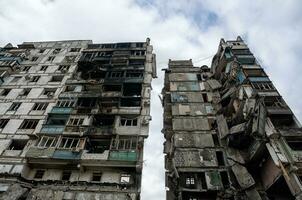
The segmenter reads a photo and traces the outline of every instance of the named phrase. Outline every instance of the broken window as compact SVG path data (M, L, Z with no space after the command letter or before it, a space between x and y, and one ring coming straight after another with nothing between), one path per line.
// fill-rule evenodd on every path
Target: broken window
M65 56L65 60L64 58L65 62L75 62L76 56Z
M131 175L129 174L121 174L120 179L120 183L123 184L129 184L131 179Z
M37 82L39 80L40 76L33 76L30 80L29 82Z
M122 87L120 86L122 85L103 85L103 91L106 92L120 92Z
M42 179L44 175L45 171L46 170L36 170L36 172L34 176L34 179Z
M9 111L15 111L20 107L21 103L19 102L15 103L13 103L8 110Z
M41 66L40 71L46 71L48 67L47 65L43 65L45 66Z
M144 56L145 55L145 51L143 50L134 50L136 51L131 51L131 55L138 56Z
M13 139L9 147L7 148L10 150L23 150L25 147L28 141L29 140L17 140Z
M100 127L105 126L113 126L115 120L115 116L113 115L95 115L94 118L93 124L96 126Z
M48 62L52 62L55 58L55 56L49 56L47 59Z
M116 48L130 48L130 45L132 44L128 43L117 43L116 46Z
M65 72L63 71L67 72L69 70L70 66L71 65L61 65L58 67L58 71Z
M74 107L75 105L75 101L73 100L59 100L56 105L58 107Z
M275 90L275 88L271 82L253 82L251 83L252 87L253 88L257 90Z
M34 62L38 60L38 57L34 56L35 57L32 57L31 61Z
M18 97L21 98L25 97L29 94L30 90L29 88L25 88L27 89L23 89L19 94Z
M95 182L101 182L102 173L98 172L93 172L92 177L92 181Z
M145 64L145 60L141 59L129 59L129 65L133 66L144 65Z
M98 51L97 56L102 57L111 57L113 52L111 51L101 51L103 52L99 52Z
M134 96L136 97L141 96L142 84L136 83L124 83L123 86L123 95L126 96Z
M201 74L197 74L197 79L198 81L202 81L202 77Z
M291 141L287 140L287 143L290 148L295 151L302 151L302 141L293 140Z
M66 124L68 117L67 115L51 115L48 117L47 124L50 125L57 125L62 126Z
M65 181L69 181L71 176L71 173L73 172L64 170L62 173L62 177L61 180Z
M83 124L84 120L83 118L70 118L68 122L68 125L71 126L79 126Z
M2 129L6 126L9 121L9 119L0 119L0 129Z
M287 107L284 101L281 96L268 96L264 98L264 100L265 106L270 107L285 108Z
M52 76L51 80L48 82L61 82L63 80L64 76Z
M96 106L97 99L95 98L79 98L77 102L77 106L80 107L88 108L92 108Z
M208 98L207 93L202 93L202 97L204 102L207 103L208 102Z
M122 78L123 76L123 72L121 71L112 71L108 72L108 73L107 77L110 78Z
M226 171L222 171L221 173L220 171L221 180L223 185L225 189L229 187L229 182L228 173Z
M1 96L4 96L8 95L11 90L12 89L3 89L1 92Z
M43 95L52 96L55 94L56 90L56 88L45 88L43 92Z
M81 148L83 145L85 141L85 139L81 138L75 138L67 137L63 137L60 142L59 147L59 148L64 149L68 149L70 150L74 148Z
M71 47L70 52L80 52L81 48L72 48Z
M40 120L28 119L24 119L22 123L19 128L20 129L35 129L39 121Z
M89 150L88 153L104 153L105 150L109 150L110 148L111 140L109 139L92 139L88 142L87 149Z
M137 126L137 118L130 119L128 118L121 118L120 121L120 126Z
M39 49L39 53L44 53L46 49Z
M120 137L122 138L118 138L112 139L111 144L111 150L136 150L138 145L138 141L136 137Z
M140 107L141 102L141 98L137 97L133 97L135 98L121 98L121 106L124 107Z
M143 72L141 71L126 71L126 77L129 78L139 78L143 77Z
M43 148L56 147L58 140L58 139L59 138L55 137L42 136L42 137L39 141L37 145L38 147Z
M246 77L259 77L266 76L265 72L261 69L244 69L243 72L244 73Z
M200 179L201 183L202 190L203 189L207 189L207 185L205 176L205 172L202 172L198 174L198 178Z
M223 153L222 151L216 151L216 157L218 162L218 166L224 166L225 164Z
M22 69L23 72L28 72L31 67L32 66L24 66Z
M48 103L35 103L34 108L33 106L33 110L41 110L39 111L43 110L47 110L46 109L48 105Z
M61 50L62 49L58 48L53 50L52 54L58 54Z

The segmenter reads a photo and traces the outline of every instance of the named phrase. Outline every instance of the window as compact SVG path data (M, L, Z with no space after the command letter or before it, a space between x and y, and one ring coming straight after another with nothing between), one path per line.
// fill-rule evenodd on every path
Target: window
M84 119L82 118L71 118L70 120L69 118L68 125L73 126L79 126L83 124Z
M33 76L30 81L31 82L37 82L39 80L40 76Z
M135 50L137 51L133 51L132 50L131 55L138 56L144 56L145 55L145 51L141 50Z
M74 148L77 148L82 147L85 141L85 139L81 138L80 139L78 138L63 137L60 142L59 147L59 148L64 149L66 149L70 150Z
M46 49L39 49L39 53L44 53Z
M204 102L207 103L208 102L208 98L206 93L202 93L202 97Z
M92 176L92 181L95 182L101 182L101 179L102 173L98 172L94 172Z
M137 126L137 118L132 119L122 118L121 117L120 125L123 126Z
M15 76L17 77L13 77L13 80L12 78L11 83L13 83L18 82L21 78L21 76Z
M55 56L49 56L47 59L47 61L52 62L55 58Z
M28 88L24 89L20 92L18 97L25 97L29 94L30 90L31 89Z
M271 82L253 82L251 83L253 88L257 90L275 90L275 88Z
M71 47L70 52L78 52L82 49L80 48L72 48Z
M25 119L22 123L20 127L18 128L21 129L35 129L35 128L37 125L39 121L40 120Z
M13 103L8 110L9 111L15 111L20 107L21 103L17 102L19 103Z
M66 56L65 58L65 62L74 62L76 57L77 56Z
M31 67L29 66L24 66L22 69L23 72L28 72Z
M62 81L64 76L52 76L51 80L49 81L52 82L61 82Z
M120 92L122 87L120 86L122 85L103 85L103 91L106 92Z
M126 77L129 78L139 78L143 77L143 73L140 71L127 71L126 73Z
M74 107L75 103L75 101L69 100L59 100L56 105L58 107Z
M71 176L71 171L66 171L64 170L62 174L62 176L61 180L65 181L69 181Z
M191 185L195 185L195 178L193 177L187 177L186 180L186 185L189 186Z
M0 128L2 129L6 126L9 121L9 119L0 119Z
M34 178L37 179L42 179L44 175L45 171L46 170L36 170L36 172Z
M60 65L58 68L59 71L68 71L70 67L70 65Z
M46 71L48 67L48 66L45 65L41 67L40 70L41 71Z
M12 89L3 89L1 93L1 96L5 96L8 95L11 90Z
M23 150L25 147L28 141L29 140L15 140L13 139L9 147L7 148L10 150Z
M98 99L94 98L79 98L77 103L78 107L92 108L95 107L96 103L96 100Z
M48 103L35 103L34 108L33 106L33 110L46 110L46 109L48 105Z
M32 57L31 61L34 62L36 62L38 59L39 58L35 56L33 57Z
M120 183L123 184L129 184L130 183L131 175L129 174L121 174L120 179Z
M112 72L108 72L108 78L119 78L123 77L123 72L119 71L110 71Z
M87 146L86 146L89 151L87 152L90 153L97 153L101 154L104 153L105 150L109 150L110 149L111 139L90 139Z
M112 139L111 150L136 150L137 148L137 138L133 137L129 137L125 138L118 138Z
M216 155L218 163L218 166L224 166L225 165L223 153L222 151L216 151Z
M43 94L43 95L52 96L55 94L56 90L55 88L45 88Z
M45 148L52 147L56 147L57 141L58 143L58 138L54 137L42 136L42 137L39 141L37 145L38 147Z

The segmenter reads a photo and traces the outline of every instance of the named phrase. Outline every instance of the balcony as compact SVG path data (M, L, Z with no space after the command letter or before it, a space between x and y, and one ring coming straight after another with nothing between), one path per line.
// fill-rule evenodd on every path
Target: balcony
M240 62L242 64L254 64L255 62L255 57L252 55L236 55L238 62Z
M137 152L133 150L134 151L111 151L109 155L109 160L122 161L128 161L133 162L137 161L138 157L138 156Z
M56 150L53 155L52 158L56 159L71 160L79 160L81 156L81 153L77 151L63 150Z
M50 113L55 114L70 114L72 112L73 108L69 107L53 107L51 111L50 112Z
M65 129L65 125L52 125L44 124L41 129L40 133L53 134L59 134L63 133L64 129Z

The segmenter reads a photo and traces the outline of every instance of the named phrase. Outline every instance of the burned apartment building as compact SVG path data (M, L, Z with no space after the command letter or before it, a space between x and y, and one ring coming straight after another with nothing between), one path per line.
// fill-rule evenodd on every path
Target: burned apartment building
M169 65L165 72L165 79L163 91L164 121L163 131L165 139L164 145L167 195L167 200L216 200L220 199L239 200L279 200L302 199L302 187L301 183L302 173L302 129L296 118L261 66L242 39L239 36L236 40L228 41L221 39L218 50L212 61L212 66L193 67L192 60L170 60Z
M0 49L0 179L0 199L23 200L80 200L89 199L124 200L139 200L140 196L144 141L148 136L150 113L151 80L156 77L155 56L149 39L143 42L94 44L89 40L60 41L46 42L26 42L16 47L9 44Z

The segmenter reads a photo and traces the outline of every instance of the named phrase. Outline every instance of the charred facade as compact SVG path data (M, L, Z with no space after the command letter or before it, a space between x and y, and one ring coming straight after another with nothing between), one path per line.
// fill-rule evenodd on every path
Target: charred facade
M245 199L256 200L301 199L301 158L302 154L301 141L301 126L292 112L263 69L242 39L239 36L236 40L228 41L221 39L218 50L212 61L212 65L210 69L205 66L194 68L191 60L183 61L169 61L169 66L165 71L165 84L163 89L164 123L163 132L166 140L164 145L166 176L167 199L189 200L220 199L240 200Z
M16 48L8 45L0 49L1 81L0 109L1 115L0 124L1 128L0 151L0 199L59 199L105 199L136 200L140 199L141 178L143 158L144 139L148 137L150 114L151 81L156 75L155 57L149 38L144 42L94 44L90 41L25 42Z

